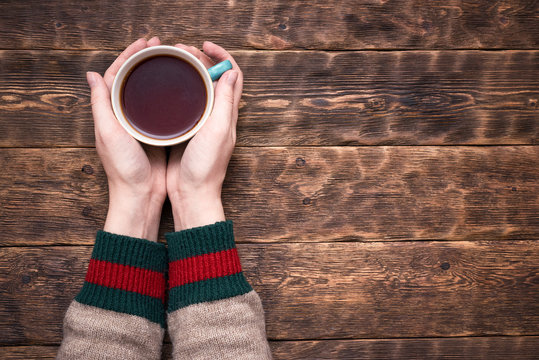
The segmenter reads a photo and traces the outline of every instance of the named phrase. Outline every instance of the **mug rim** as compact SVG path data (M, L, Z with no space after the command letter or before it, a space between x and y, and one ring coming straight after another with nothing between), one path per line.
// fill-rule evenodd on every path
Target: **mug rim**
M200 60L190 53L185 50L173 46L165 45L159 45L146 48L134 54L125 61L118 71L113 82L111 93L111 100L113 111L118 121L127 132L138 141L151 145L158 146L172 146L186 141L193 137L203 126L212 112L214 99L214 91L213 82L205 66ZM137 64L150 57L160 55L169 55L176 56L190 63L198 71L202 78L206 89L207 97L206 106L202 116L194 127L182 135L167 139L158 139L150 137L136 130L129 122L126 118L123 111L120 97L121 87L125 78Z

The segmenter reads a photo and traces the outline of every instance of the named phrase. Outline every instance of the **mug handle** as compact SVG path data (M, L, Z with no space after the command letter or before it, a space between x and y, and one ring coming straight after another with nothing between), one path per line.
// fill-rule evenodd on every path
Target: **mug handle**
M231 69L232 69L232 65L230 61L226 60L219 63L208 69L207 70L211 77L212 81L217 81L223 74L225 72Z

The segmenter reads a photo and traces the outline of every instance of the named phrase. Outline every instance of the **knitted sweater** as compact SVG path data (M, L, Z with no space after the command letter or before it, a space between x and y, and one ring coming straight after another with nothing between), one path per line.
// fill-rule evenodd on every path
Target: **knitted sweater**
M168 330L173 346L173 359L272 359L266 338L263 311L260 300L243 275L234 240L231 221L226 221L202 227L166 234L168 249L162 244L140 239L117 235L102 231L98 232L83 288L68 308L64 321L64 338L56 359L160 359L162 342L165 330L166 271L168 266L168 305L167 318Z

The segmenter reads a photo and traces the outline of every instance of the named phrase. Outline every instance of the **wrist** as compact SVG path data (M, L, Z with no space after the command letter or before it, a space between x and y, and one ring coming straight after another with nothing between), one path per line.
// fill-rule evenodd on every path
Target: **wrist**
M219 192L194 192L184 193L178 192L169 196L172 207L175 231L179 231L202 226L213 224L217 222L226 220Z
M122 190L110 189L109 194L109 205L104 228L105 231L121 235L145 239L152 241L157 241L158 232L164 198L151 193L141 193Z

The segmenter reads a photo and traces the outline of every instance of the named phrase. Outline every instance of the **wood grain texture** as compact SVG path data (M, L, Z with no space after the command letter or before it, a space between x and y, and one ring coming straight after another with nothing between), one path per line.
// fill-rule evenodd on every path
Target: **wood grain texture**
M237 148L232 158L223 190L223 200L227 217L235 222L235 230L239 242L316 242L409 240L538 239L539 230L539 146L518 146L514 147L359 147ZM92 244L95 231L102 228L107 208L107 193L106 178L94 149L1 149L0 154L0 200L0 227L3 231L0 246L17 245ZM168 206L161 227L162 232L173 230Z
M528 337L484 337L462 338L408 339L339 340L305 341L269 341L274 360L335 360L355 360L359 359L380 360L394 359L413 360L420 358L447 360L453 359L473 360L477 359L502 360L512 359L527 360L534 360L539 348L539 338L535 336ZM0 359L9 360L54 359L59 345L51 345L49 346L12 346L0 347ZM171 344L164 344L162 359L171 359Z
M238 146L327 145L378 145L539 144L539 51L505 51L499 52L463 51L365 52L271 52L239 51L234 53L245 74L245 84L238 125ZM94 146L93 125L85 76L87 70L104 71L117 55L111 52L19 51L0 51L0 123L0 147Z
M32 346L10 346L0 347L0 358L7 360L36 360L55 359L59 346L57 345L42 346L38 345Z
M451 360L459 359L466 360L484 359L495 360L505 360L509 359L530 360L534 359L539 349L539 337L476 337L474 338L445 338L423 339L392 339L354 340L294 341L271 342L272 352L275 359L318 360L356 360L360 359L381 360L393 359L406 360L428 359Z
M280 244L264 245L240 244L239 250L246 276L261 296L266 314L268 338L286 340L346 338L481 336L490 335L535 335L539 326L538 282L539 242L533 241L493 242L489 241L459 242L427 242ZM0 341L3 345L38 344L57 344L61 339L62 316L82 284L92 247L18 247L0 248L0 331L3 335Z
M217 3L212 1L126 0L120 2L83 0L41 1L6 0L0 4L0 21L3 25L0 35L0 42L4 48L79 49L119 49L139 37L158 35L168 42L182 41L199 44L204 40L211 40L232 48L284 49L294 48L307 49L375 49L476 48L536 48L539 44L539 30L536 0L507 0L502 2L457 0L449 2L442 0L336 0L314 1L300 0L258 1L240 0Z

